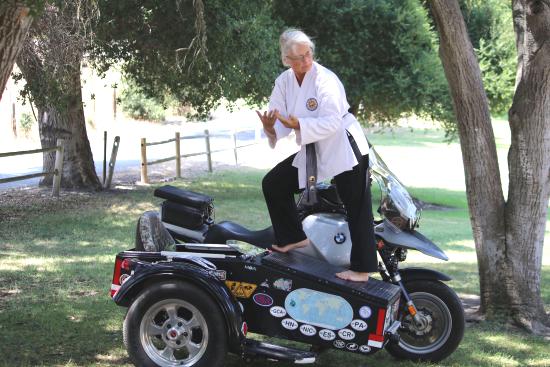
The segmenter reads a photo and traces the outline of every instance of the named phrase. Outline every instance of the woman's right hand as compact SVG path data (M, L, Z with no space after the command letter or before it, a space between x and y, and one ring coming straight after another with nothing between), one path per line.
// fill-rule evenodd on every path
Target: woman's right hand
M274 110L267 112L268 111L264 111L263 115L260 111L255 110L262 123L265 130L269 132L274 132L274 125L277 119L276 115L278 112L278 110Z

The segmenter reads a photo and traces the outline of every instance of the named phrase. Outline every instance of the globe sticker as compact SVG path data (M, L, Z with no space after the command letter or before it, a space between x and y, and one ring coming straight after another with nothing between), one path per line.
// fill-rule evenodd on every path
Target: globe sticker
M372 315L372 312L369 306L362 306L359 310L359 314L362 318L367 319Z

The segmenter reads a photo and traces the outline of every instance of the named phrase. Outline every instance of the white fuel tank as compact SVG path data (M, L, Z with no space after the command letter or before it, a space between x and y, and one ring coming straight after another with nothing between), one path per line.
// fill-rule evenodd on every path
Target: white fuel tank
M303 230L312 243L312 246L307 247L294 250L294 251L323 260L333 265L348 267L350 263L351 241L348 224L343 215L331 213L317 213L306 217L303 221Z

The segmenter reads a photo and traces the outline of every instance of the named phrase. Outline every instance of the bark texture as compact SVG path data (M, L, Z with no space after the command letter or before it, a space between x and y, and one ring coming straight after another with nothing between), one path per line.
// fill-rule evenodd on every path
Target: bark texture
M4 89L11 73L15 62L32 23L32 18L29 14L30 8L23 6L21 3L11 0L0 3L0 100L1 100Z
M518 73L521 77L510 113L510 124L512 132L512 144L509 155L510 175L509 199L504 200L494 138L488 105L482 82L480 70L457 0L430 0L430 6L440 37L440 55L449 84L457 121L464 165L469 209L477 255L480 280L481 310L489 318L503 317L539 334L545 332L544 324L547 320L540 295L540 278L543 242L549 193L550 155L550 138L548 126L550 115L550 86L548 79L550 60L548 53L541 47L536 47L538 56L520 53L518 57ZM529 15L536 2L540 11L547 11L546 1L524 1L519 4L514 1L514 18L521 21L516 26L518 38L526 41L520 46L527 50L535 44L532 40L540 39L543 45L549 34L533 34L533 16ZM537 32L548 31L548 26L539 25Z
M96 173L87 133L81 93L80 67L85 42L80 36L76 13L77 7L73 7L71 2L67 1L62 9L52 5L47 5L40 19L36 20L17 60L18 65L26 81L29 92L38 111L39 130L42 147L50 147L56 144L57 139L65 139L63 174L61 184L62 188L74 188L96 190L101 190L101 185ZM55 152L43 154L43 168L47 171L53 171L55 160ZM52 185L53 176L47 176L41 180L40 185Z
M550 190L550 0L513 0L515 30L517 31L518 67L515 96L509 114L509 120L512 140L508 155L509 177L509 187L505 218L506 224L506 257L509 271L502 289L510 297L510 306L514 314L514 320L521 325L538 333L545 333L550 323L540 296L542 256Z

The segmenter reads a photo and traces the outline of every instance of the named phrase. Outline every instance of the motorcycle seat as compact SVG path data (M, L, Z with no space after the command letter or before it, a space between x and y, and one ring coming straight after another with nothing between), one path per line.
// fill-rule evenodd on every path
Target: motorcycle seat
M242 241L261 248L270 248L275 242L275 238L273 230L271 226L262 230L254 231L248 229L232 221L222 221L222 222L211 225L205 235L204 243L221 244L225 244L227 240L233 240Z

